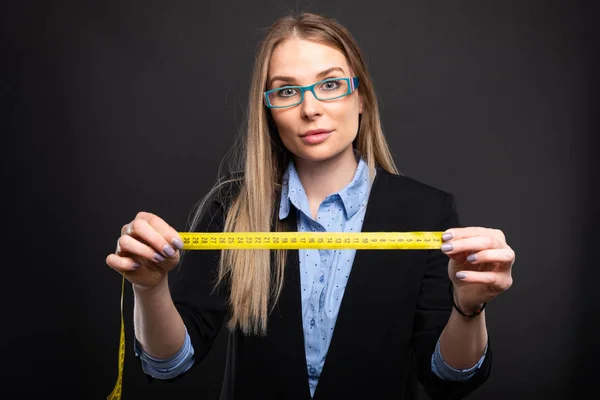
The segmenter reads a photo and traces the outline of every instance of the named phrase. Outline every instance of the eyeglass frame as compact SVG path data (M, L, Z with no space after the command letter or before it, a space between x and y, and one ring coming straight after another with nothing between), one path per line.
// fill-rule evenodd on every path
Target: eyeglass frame
M358 76L351 77L329 78L319 81L311 85L303 86L284 86L264 92L264 99L266 107L271 108L288 108L296 106L300 104L304 101L304 95L306 91L310 91L317 100L324 101L335 100L347 96L356 90L360 84ZM345 80L348 85L348 89L346 93L330 99L319 99L314 90L314 86L330 81L334 81L337 80ZM272 106L269 99L269 94L284 89L291 89L299 89L301 97L300 101L292 105L280 106Z

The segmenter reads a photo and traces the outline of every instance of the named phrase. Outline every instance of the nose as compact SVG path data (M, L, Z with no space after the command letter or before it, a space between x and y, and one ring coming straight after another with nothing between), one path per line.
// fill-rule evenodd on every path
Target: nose
M323 114L323 106L322 102L315 98L315 97L311 91L306 91L304 94L304 99L301 105L302 118L312 119Z

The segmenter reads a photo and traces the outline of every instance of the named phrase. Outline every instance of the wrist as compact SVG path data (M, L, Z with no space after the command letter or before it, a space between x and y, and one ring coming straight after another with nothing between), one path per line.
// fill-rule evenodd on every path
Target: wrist
M139 296L148 297L153 297L160 293L165 291L169 291L168 282L168 275L165 276L153 285L151 286L147 286L132 284L132 288L135 295Z
M450 281L449 290L450 295L452 301L453 307L459 314L468 319L474 318L478 316L482 313L486 306L486 302L475 304L462 304L458 298L454 289L454 284Z

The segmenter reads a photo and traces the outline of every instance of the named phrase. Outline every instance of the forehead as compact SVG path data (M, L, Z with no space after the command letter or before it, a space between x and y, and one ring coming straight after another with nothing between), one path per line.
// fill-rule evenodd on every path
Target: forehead
M345 56L338 50L333 47L319 43L296 38L286 40L275 47L270 60L268 77L279 76L288 76L297 78L299 80L312 80L320 72L333 67L342 67L347 74L350 70Z

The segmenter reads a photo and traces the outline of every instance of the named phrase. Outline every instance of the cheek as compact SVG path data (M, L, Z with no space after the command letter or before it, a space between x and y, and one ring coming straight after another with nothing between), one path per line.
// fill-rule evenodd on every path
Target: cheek
M282 137L288 135L293 125L295 120L299 119L299 117L292 114L293 109L287 109L285 110L278 110L271 113L274 122L276 126L279 133Z
M340 125L349 128L353 129L358 123L359 111L360 111L358 103L351 103L339 108L335 110L332 116L337 122Z
M348 118L349 117L353 118L354 116L359 114L360 110L360 104L358 96L350 96L341 100L346 100L335 104L337 110L339 114L343 114L344 118Z

